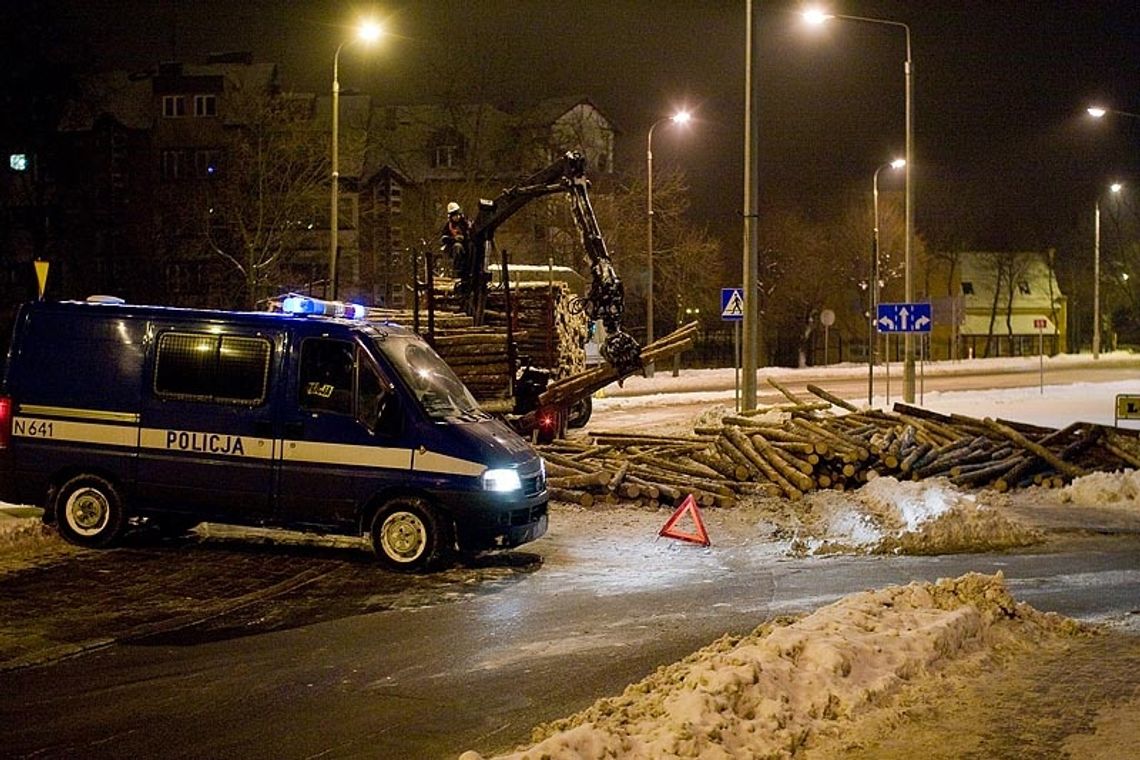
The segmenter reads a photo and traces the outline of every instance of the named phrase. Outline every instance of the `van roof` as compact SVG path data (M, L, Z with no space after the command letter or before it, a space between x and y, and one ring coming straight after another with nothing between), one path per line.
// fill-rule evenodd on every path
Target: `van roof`
M175 320L189 322L231 322L251 326L262 325L267 329L284 326L317 325L326 325L334 324L361 330L367 333L383 331L396 336L411 336L415 334L411 329L392 322L381 322L307 315L297 315L280 312L235 311L91 301L62 301L58 302L38 301L25 306L35 311L106 316L112 318Z

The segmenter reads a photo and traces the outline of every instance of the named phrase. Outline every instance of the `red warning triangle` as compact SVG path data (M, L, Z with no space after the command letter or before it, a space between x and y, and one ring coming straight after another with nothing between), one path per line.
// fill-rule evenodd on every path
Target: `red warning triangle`
M690 494L683 501L659 532L659 536L670 537L707 546L712 545L694 497ZM696 528L695 534L677 529L676 525L686 513L690 515Z

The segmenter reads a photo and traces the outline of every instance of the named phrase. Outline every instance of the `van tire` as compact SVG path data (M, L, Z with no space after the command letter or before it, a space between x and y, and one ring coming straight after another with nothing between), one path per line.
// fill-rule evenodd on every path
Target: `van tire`
M58 529L62 536L70 542L84 547L101 548L110 546L121 536L127 524L126 512L117 489L111 482L99 476L90 474L81 474L71 478L62 484L55 493L54 508Z
M430 569L440 564L447 555L452 544L452 531L450 525L431 504L424 499L416 497L397 497L386 502L374 515L370 528L370 538L373 550L377 558L390 569L402 572L417 572Z

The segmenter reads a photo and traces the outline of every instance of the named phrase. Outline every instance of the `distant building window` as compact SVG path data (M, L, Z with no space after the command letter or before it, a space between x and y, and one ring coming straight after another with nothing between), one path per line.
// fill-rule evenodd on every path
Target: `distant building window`
M433 168L455 168L459 166L460 148L456 145L436 145L434 152L432 164Z
M195 176L201 179L212 179L218 176L220 164L220 151L215 149L200 149L195 152Z
M436 131L430 138L428 144L431 152L429 156L433 168L457 168L463 165L465 157L465 149L466 141L463 135L459 130L452 127L446 127Z
M1020 280L1017 284L1018 290L1020 294L1025 295L1030 295L1031 291L1030 286L1027 280Z
M215 95L194 95L194 116L199 117L212 117L217 115L217 99Z
M162 179L168 181L177 180L186 177L189 170L182 151L178 150L163 150L161 156L161 171Z
M13 171L22 172L27 171L28 167L28 160L26 154L10 154L9 159L9 166Z
M961 286L963 295L972 295L975 293L973 283L970 281L962 281Z
M182 95L165 95L162 103L163 111L164 118L174 118L186 116L186 98Z

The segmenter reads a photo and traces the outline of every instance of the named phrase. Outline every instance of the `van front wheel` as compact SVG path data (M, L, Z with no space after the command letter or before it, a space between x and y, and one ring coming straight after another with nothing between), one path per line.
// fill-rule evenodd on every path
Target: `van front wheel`
M424 498L402 497L388 501L374 516L370 529L370 536L373 550L378 559L391 569L407 572L427 570L439 564L446 554L451 544L451 530L442 516Z
M85 474L76 476L65 482L57 491L54 506L57 525L64 538L77 545L97 548L109 546L122 534L126 525L126 515L120 495L112 483L99 476Z

